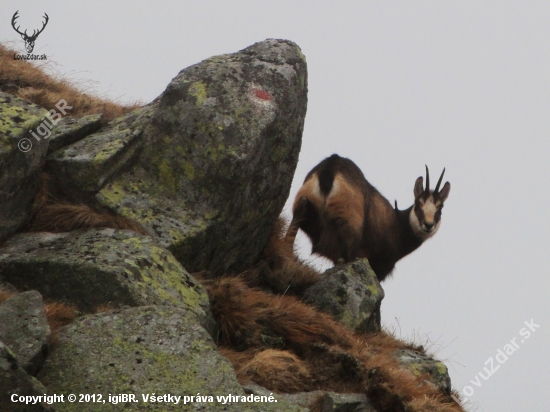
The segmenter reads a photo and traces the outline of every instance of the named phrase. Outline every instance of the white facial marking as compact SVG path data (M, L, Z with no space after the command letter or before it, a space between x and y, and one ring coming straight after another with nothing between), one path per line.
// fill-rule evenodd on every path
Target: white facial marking
M437 231L440 225L441 221L437 222L430 230L423 224L421 224L417 217L413 207L411 210L409 218L412 230L415 235L420 239L424 241L433 236ZM437 208L433 201L431 197L422 205L422 209L425 217L425 221L434 222L435 218L435 213L437 212Z

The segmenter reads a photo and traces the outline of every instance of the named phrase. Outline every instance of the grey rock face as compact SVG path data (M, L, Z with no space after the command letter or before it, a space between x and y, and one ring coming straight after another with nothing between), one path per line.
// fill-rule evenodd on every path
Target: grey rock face
M33 377L28 375L20 366L15 356L5 344L0 341L0 410L3 412L53 412L53 406L46 403L39 402L35 404L27 404L19 402L12 402L11 395L30 396L38 396L46 394L47 390L38 380Z
M339 265L326 271L319 282L306 290L304 301L315 306L320 310L333 316L343 324L359 333L366 332L372 332L380 330L380 308L381 302L384 297L384 292L374 272L366 259L360 259L344 265Z
M107 180L124 168L136 157L143 144L142 134L154 111L154 105L149 105L137 109L111 122L104 128L93 134L61 148L48 157L48 166L55 178L57 185L65 188L65 193L72 200L86 203L90 201L95 193L104 185Z
M156 245L150 237L139 235L130 231L119 231L112 229L104 229L56 234L44 233L26 233L13 236L0 249L0 280L6 281L22 290L35 289L40 291L46 298L74 303L83 311L92 311L98 306L108 304L118 307L124 305L135 306L155 304L181 306L196 314L204 326L213 334L214 322L211 316L206 291L187 272L168 251Z
M20 365L29 374L34 375L40 368L47 354L50 335L50 331L45 312L43 299L39 292L35 291L29 291L12 296L0 305L0 341L9 346L19 361Z
M30 216L32 201L38 187L40 173L44 163L48 147L48 140L41 139L38 143L28 132L39 126L41 121L48 112L44 109L25 100L0 92L0 231L0 241L8 237L26 223ZM21 151L29 149L25 152Z
M188 312L179 308L163 306L150 306L115 311L81 317L70 325L60 329L57 348L48 359L39 375L40 379L52 393L64 394L77 393L88 393L103 394L106 401L109 394L127 393L136 394L138 402L111 404L62 404L58 411L122 411L131 410L146 411L150 410L229 411L284 411L276 404L244 404L223 405L215 400L217 395L244 395L244 391L238 383L232 366L218 351L212 339ZM182 405L183 400L177 405L172 402L144 402L142 394L152 394L161 395L167 394L195 396L199 393L205 396L213 396L213 401L195 402ZM295 407L287 411L298 411L302 409Z
M52 134L49 138L49 143L48 154L52 153L62 147L71 144L96 131L101 127L102 114L84 116L80 119L76 119L70 116L66 116L59 121L52 130Z

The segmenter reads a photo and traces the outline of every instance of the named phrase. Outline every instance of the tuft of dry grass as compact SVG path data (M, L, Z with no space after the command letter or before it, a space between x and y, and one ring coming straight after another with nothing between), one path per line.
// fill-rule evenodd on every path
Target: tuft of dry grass
M132 220L122 216L116 215L108 211L98 212L88 206L83 204L55 203L56 204L43 205L35 214L31 224L29 230L35 232L50 232L54 233L67 232L80 229L104 228L123 229L128 229L144 235L150 235L148 231L140 224Z
M12 296L16 294L16 292L14 292L3 289L0 288L0 303L1 303L8 299Z
M33 203L33 215L27 230L34 232L49 232L54 233L67 232L80 229L105 228L122 229L131 230L144 235L151 235L141 224L128 218L117 215L109 211L97 211L85 204L72 204L58 199L50 191L51 183L50 185L51 177L46 173L42 173L40 185Z
M226 277L214 280L202 281L209 295L212 310L220 331L219 342L224 345L243 348L256 347L262 346L266 336L275 338L283 337L287 347L291 347L298 351L303 352L308 347L317 343L338 344L345 348L350 346L347 330L328 315L320 312L310 306L301 303L296 297L280 295L273 295L254 288L250 288L241 277Z
M294 238L288 240L285 235L286 220L280 217L276 220L267 245L260 257L259 261L253 269L244 272L242 276L249 286L263 288L271 291L275 293L297 295L302 295L306 289L319 281L320 275L317 271L298 258L295 253L294 248Z
M108 122L142 105L137 102L129 105L124 105L86 93L82 88L65 78L48 74L45 69L51 65L50 61L40 66L24 60L14 60L13 55L19 53L5 44L0 44L0 90L35 103L49 110L54 109L57 102L63 98L72 108L69 115L79 117L90 114L103 113L104 121Z
M67 304L60 302L49 302L45 304L45 311L48 322L52 335L52 342L55 342L56 338L56 333L58 329L70 323L78 316L78 312L75 306Z
M241 352L235 351L229 348L220 348L220 352L230 360L235 366L238 380L243 385L252 381L262 386L267 387L276 392L293 393L307 390L308 384L312 377L306 363L291 352L272 349L267 349L259 352L254 350Z

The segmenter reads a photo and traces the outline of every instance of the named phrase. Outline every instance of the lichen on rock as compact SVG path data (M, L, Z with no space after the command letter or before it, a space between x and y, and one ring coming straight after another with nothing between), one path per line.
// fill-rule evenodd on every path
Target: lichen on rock
M112 229L104 229L57 234L41 233L28 233L17 235L8 240L0 250L0 280L6 281L22 290L33 289L39 290L46 298L75 303L81 311L89 312L102 305L110 305L117 307L124 305L135 306L156 304L180 306L190 310L210 332L214 334L214 323L211 317L206 292L168 251L156 245L150 237L139 235L130 231L119 231Z

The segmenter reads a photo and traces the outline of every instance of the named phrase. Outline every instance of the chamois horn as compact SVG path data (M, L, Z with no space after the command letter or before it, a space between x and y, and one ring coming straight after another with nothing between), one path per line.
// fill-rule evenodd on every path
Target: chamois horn
M436 195L439 191L439 188L442 181L443 176L445 172L445 168L444 168L442 173L440 177L434 190L434 192Z

